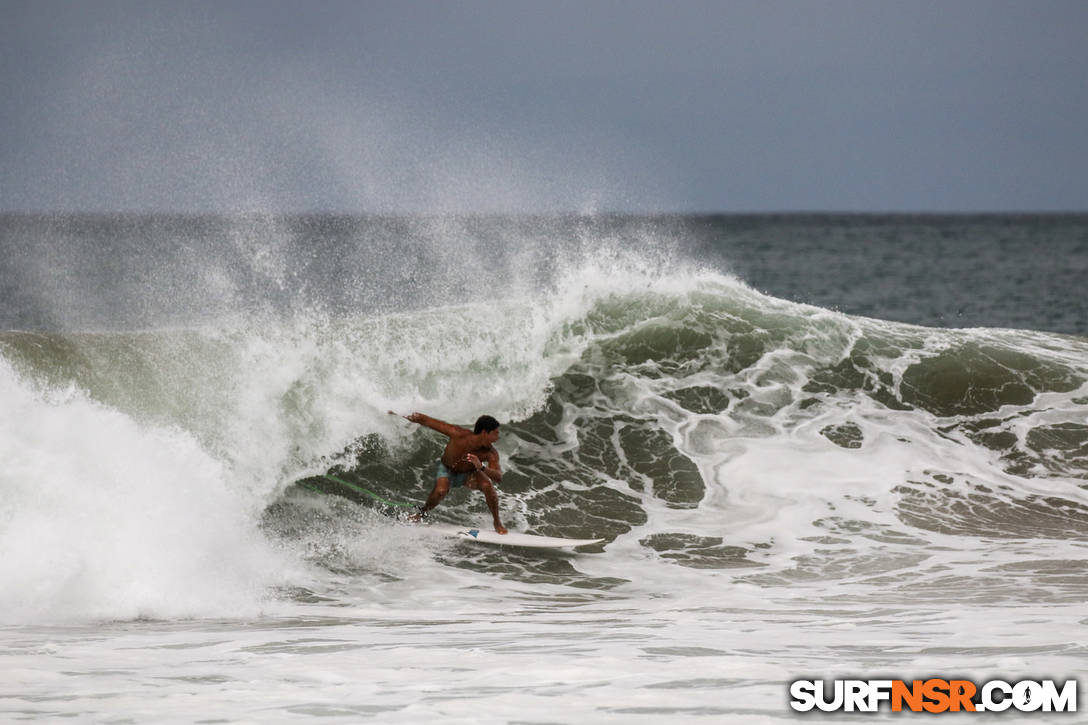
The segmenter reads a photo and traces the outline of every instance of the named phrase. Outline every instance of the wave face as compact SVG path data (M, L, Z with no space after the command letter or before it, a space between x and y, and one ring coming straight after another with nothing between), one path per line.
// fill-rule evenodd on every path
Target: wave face
M322 588L323 577L408 575L387 541L404 537L392 509L337 482L337 478L393 501L421 501L428 491L442 439L385 414L417 410L464 425L486 412L503 420L501 496L507 523L548 535L607 538L607 558L585 567L566 560L508 555L500 550L440 554L452 568L523 581L608 591L636 577L673 577L731 571L738 581L783 591L842 583L842 596L897 600L989 598L990 600L1074 601L1084 596L1084 562L1075 550L1088 538L1088 340L1029 330L937 329L840 313L759 293L733 276L686 262L655 244L575 243L546 266L531 264L533 245L507 253L499 266L507 282L482 283L449 249L420 257L428 262L411 276L472 291L446 302L397 306L395 286L384 285L397 310L302 303L287 286L277 288L293 302L182 326L107 331L40 330L0 332L0 398L9 415L0 434L4 551L28 551L0 563L0 609L17 618L183 616L235 612ZM484 520L483 498L452 492L435 516L449 521ZM450 262L439 272L432 268L435 253Z
M713 272L660 278L626 276L628 289L610 289L600 270L584 270L571 284L585 295L571 315L554 320L537 365L559 373L524 377L547 382L530 411L514 409L512 399L488 398L489 385L503 385L509 369L483 357L467 364L489 372L465 382L465 398L448 405L449 393L418 404L428 412L464 423L480 413L497 412L506 421L500 448L507 456L503 489L519 524L547 534L627 541L629 556L699 569L753 568L752 581L786 584L842 578L879 578L950 544L987 549L1030 541L1036 553L1088 538L1088 507L1083 485L1088 478L1088 342L1030 331L940 330L854 317L767 297ZM332 472L387 498L423 497L441 439L421 433L394 447L377 433ZM441 514L453 520L485 516L481 497L464 496ZM312 478L306 486L353 498L352 490L326 478ZM921 569L901 582L911 592L928 574ZM502 571L504 562L482 562ZM607 587L608 578L588 583Z

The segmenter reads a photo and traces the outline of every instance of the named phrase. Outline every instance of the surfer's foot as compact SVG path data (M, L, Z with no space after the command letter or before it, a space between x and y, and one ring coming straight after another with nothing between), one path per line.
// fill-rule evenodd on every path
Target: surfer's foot
M410 514L407 518L408 521L417 523L422 521L426 518L427 512L425 507L419 507L414 514Z
M508 531L500 522L496 521L494 525L495 531L500 534L507 534Z

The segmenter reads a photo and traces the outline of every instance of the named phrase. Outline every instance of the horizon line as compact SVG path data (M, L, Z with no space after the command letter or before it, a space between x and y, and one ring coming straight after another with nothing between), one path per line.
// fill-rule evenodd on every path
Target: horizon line
M982 209L938 210L763 209L757 210L597 210L589 212L582 210L466 210L420 211L399 210L385 211L319 209L297 210L237 209L0 209L0 216L186 216L194 217L263 215L268 216L321 216L413 218L461 217L689 217L740 216L899 216L904 217L947 216L1088 216L1088 209L1014 209L1004 210Z

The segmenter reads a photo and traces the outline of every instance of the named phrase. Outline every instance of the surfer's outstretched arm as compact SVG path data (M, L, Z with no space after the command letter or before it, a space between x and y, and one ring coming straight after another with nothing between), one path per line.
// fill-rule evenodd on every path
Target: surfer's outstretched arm
M414 412L409 415L403 416L406 420L419 424L437 431L451 438L457 436L471 434L472 431L434 418L418 412ZM392 411L389 411L390 414L396 414Z

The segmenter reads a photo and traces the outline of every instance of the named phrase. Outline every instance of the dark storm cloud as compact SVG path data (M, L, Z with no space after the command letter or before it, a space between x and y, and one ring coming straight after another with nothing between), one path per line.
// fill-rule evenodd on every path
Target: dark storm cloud
M1077 2L715 2L445 2L300 3L240 2L3 2L0 28L0 207L8 209L234 209L384 211L515 210L971 210L1084 209L1088 184L1088 146L1082 138L1088 111L1088 4Z

